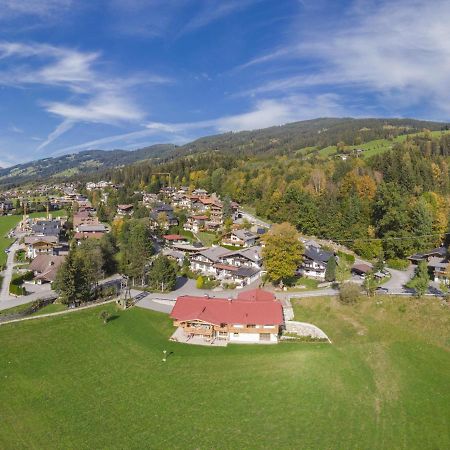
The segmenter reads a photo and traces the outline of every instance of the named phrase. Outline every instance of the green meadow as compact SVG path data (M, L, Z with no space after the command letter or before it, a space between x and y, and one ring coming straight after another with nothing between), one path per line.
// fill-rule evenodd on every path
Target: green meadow
M117 449L129 448L236 449L445 449L450 448L450 361L449 310L436 300L375 298L354 306L343 306L332 298L313 298L300 301L294 307L298 319L315 323L326 331L334 343L282 343L272 346L230 345L226 348L197 347L167 341L173 329L168 316L139 308L119 312L111 305L112 320L105 325L99 318L99 308L0 327L0 448ZM167 362L163 362L163 349L169 352Z

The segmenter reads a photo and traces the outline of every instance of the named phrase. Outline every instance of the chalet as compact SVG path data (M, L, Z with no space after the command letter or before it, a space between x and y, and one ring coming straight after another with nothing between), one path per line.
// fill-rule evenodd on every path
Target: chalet
M170 234L168 235L164 235L163 238L165 242L166 245L181 244L187 244L189 243L188 239L184 236L176 234Z
M328 262L330 258L335 257L334 253L324 251L319 247L312 245L307 245L304 252L302 264L297 272L302 276L309 277L321 280L325 280L325 274Z
M210 204L209 211L210 209L210 218L211 222L218 224L222 224L223 222L223 205L220 201L216 200L213 200Z
M117 206L117 215L122 216L131 216L133 213L133 205L129 204L122 204Z
M282 305L273 294L259 289L240 293L236 299L224 299L204 297L182 296L178 298L170 315L177 330L170 339L181 342L217 344L238 343L277 343L281 328L284 322Z
M26 254L28 259L34 259L37 255L42 254L53 254L55 249L59 246L59 241L58 237L54 236L28 236L24 238L24 243L26 247Z
M198 232L206 227L206 223L208 219L209 218L205 215L194 215L188 217L186 222L183 227L186 231L190 231L194 233L198 233Z
M408 258L411 262L412 263L417 265L420 261L428 261L432 258L445 258L447 255L447 251L446 247L442 246L422 253L417 253L413 255Z
M196 272L200 272L205 275L215 276L217 273L216 269L214 265L221 262L220 258L229 252L229 250L219 246L215 246L192 254L190 258L191 263L190 266L192 270Z
M185 253L181 251L171 248L166 248L162 250L162 254L175 261L181 266L182 265L185 258Z
M60 220L43 220L39 219L34 222L31 227L31 230L34 235L43 236L59 236L62 228Z
M145 206L147 206L157 202L158 198L159 197L155 194L151 193L144 193L143 196L142 201Z
M0 215L5 215L12 211L13 209L13 205L12 201L4 199L5 200L0 200Z
M88 211L82 211L75 213L73 216L73 227L75 231L79 231L79 227L83 225L90 225L90 226L99 224L99 222L98 218L94 212Z
M428 269L433 281L446 284L449 284L448 272L450 264L448 258L436 257L430 257L427 264Z
M233 231L226 236L223 240L223 244L236 246L249 247L255 245L260 236L248 230L239 229Z
M179 222L177 218L174 214L173 208L169 205L164 203L160 203L155 205L152 210L150 214L150 218L154 227L161 226L161 222L163 222L163 228L167 229L173 226L178 226Z
M259 246L254 246L252 247L236 251L230 251L221 257L220 260L222 263L239 267L247 267L262 268L262 248Z
M256 281L260 278L261 274L261 269L256 267L240 266L241 267L220 263L213 264L216 271L215 278L224 283L232 283L236 285L241 288L250 284Z
M34 279L37 284L50 283L55 281L57 272L59 268L63 263L65 259L65 256L61 256L45 254L41 253L36 256L31 263L28 270L33 271L35 277Z

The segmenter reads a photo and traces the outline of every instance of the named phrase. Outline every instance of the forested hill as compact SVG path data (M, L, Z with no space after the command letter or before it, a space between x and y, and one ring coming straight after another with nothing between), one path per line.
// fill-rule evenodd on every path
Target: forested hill
M90 175L97 173L103 173L105 169L129 165L139 161L148 160L163 162L192 154L199 154L211 152L219 152L223 155L240 156L260 155L268 157L296 152L302 155L314 156L316 153L326 155L336 153L336 149L351 145L371 149L370 144L375 141L397 139L408 134L416 133L425 129L436 131L446 128L447 124L409 119L363 119L341 118L322 118L251 131L233 132L201 138L182 146L168 144L154 145L133 151L117 150L108 151L94 150L31 162L0 170L0 186L10 186L32 181L39 181L51 178L62 179L81 174Z
M93 150L83 151L79 153L64 155L59 157L49 158L39 160L6 168L0 168L0 185L16 185L32 181L45 180L51 178L61 178L70 177L82 173L93 173L110 168L114 168L135 163L139 161L153 159L156 161L164 158L176 149L176 146L169 144L159 144L139 149L134 151L118 150L105 151L103 150Z
M102 177L124 185L124 189L109 198L108 208L114 215L117 203L130 202L138 204L139 198L134 192L144 190L157 193L166 180L154 175L158 172L169 172L173 183L207 190L229 198L255 210L260 217L276 222L289 221L303 234L342 242L365 258L405 258L415 252L432 248L444 242L450 229L450 130L435 131L407 129L408 134L401 134L402 127L384 124L377 128L379 134L389 132L389 136L365 142L361 135L361 128L357 128L357 135L347 134L347 142L342 141L345 132L336 125L333 141L322 141L322 146L296 147L284 144L266 152L256 145L250 146L250 150L220 151L210 148L155 165L151 161L105 172ZM352 125L362 126L360 121L348 121ZM329 132L321 131L320 137ZM270 130L278 131L285 127Z
M174 155L178 155L185 152L219 151L223 153L230 153L234 156L240 155L263 154L270 156L276 154L284 154L303 149L321 149L341 143L349 145L358 145L380 139L391 139L401 135L411 134L426 129L433 131L448 128L448 124L437 122L422 121L411 119L364 119L342 118L320 118L316 119L298 122L251 131L231 132L218 135L205 137L180 147Z

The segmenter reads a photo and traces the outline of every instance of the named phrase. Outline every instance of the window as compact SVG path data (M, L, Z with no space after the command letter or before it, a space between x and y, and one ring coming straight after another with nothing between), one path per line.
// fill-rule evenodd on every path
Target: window
M233 335L235 337L239 337L239 333L238 332L234 332Z
M256 328L256 324L249 324L248 323L247 328Z

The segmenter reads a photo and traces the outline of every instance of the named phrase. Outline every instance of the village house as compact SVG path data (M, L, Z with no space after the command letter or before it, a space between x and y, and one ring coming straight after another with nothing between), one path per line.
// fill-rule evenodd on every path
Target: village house
M9 213L14 209L12 201L4 199L2 200L0 200L0 215L5 215Z
M97 216L95 212L89 211L80 211L73 214L73 226L74 230L78 232L80 226L94 226L99 224L99 221Z
M172 206L164 203L160 203L155 205L152 210L150 214L150 218L152 222L152 227L157 227L162 226L165 230L173 226L178 226L179 222L177 217L175 215Z
M448 270L450 265L446 247L442 246L425 252L414 254L408 258L413 264L417 265L419 262L424 261L427 263L428 270L431 278L434 282L440 283L449 284Z
M190 257L190 266L192 271L202 273L203 275L212 276L216 276L217 272L214 265L221 262L220 258L229 252L229 250L219 246L215 246L192 254Z
M31 226L31 230L32 234L39 236L55 236L59 237L62 229L62 224L60 220L48 220L38 219L33 222Z
M198 232L206 227L206 223L208 219L209 218L205 215L195 215L187 217L187 220L183 226L184 230L193 232L194 233L198 233Z
M250 231L242 229L238 229L231 232L226 235L222 242L225 245L239 246L246 247L250 247L256 244L260 236Z
M35 235L25 237L24 242L26 249L26 255L28 259L34 259L37 255L42 254L53 254L57 247L59 247L59 238L56 236L33 236Z
M195 343L223 344L232 343L277 343L284 322L282 305L273 294L262 290L257 289L252 291L242 292L234 299L224 299L204 297L184 296L178 297L170 316L173 320L174 325L177 329L170 339L180 342Z
M57 272L59 268L63 263L65 259L65 256L62 256L46 254L41 253L36 256L31 263L29 267L29 271L33 271L34 275L34 279L37 284L52 283L55 281Z
M331 257L336 257L333 253L322 250L321 248L314 245L306 245L304 251L302 264L297 272L302 276L314 278L320 280L325 280L325 276L327 264Z
M133 213L133 205L129 204L122 204L117 206L117 215L120 216L131 216Z

